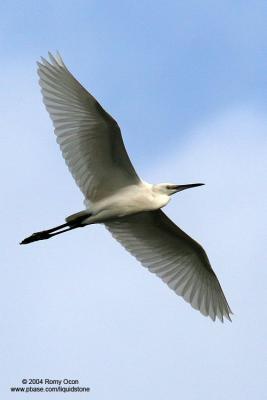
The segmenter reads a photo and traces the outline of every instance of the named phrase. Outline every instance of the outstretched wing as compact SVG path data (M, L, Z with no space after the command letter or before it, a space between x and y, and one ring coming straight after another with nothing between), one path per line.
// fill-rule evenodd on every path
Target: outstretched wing
M231 311L218 280L210 265L207 255L200 245L180 229L160 210L145 212L125 217L105 224L107 228L111 233L121 244L127 250L152 272L159 276L168 286L181 296L196 309L206 316L210 316L214 321L217 316L223 322L224 317L230 320Z
M56 57L49 54L50 62L42 58L42 63L38 63L38 71L43 100L53 122L58 143L70 171L87 200L96 201L109 195L121 188L139 182L139 178L132 165L126 151L118 124L101 106L96 100L74 77L66 67L58 53Z

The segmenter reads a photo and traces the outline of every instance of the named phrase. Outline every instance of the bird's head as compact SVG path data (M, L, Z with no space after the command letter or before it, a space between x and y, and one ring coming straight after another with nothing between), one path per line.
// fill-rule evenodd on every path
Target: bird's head
M161 194L165 194L169 196L170 196L178 192L191 188L204 185L203 183L187 184L180 185L169 183L161 183L153 186L154 191Z

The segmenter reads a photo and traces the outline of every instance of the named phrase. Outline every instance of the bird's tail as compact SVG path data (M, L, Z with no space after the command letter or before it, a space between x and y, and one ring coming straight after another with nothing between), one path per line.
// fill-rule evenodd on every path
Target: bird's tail
M91 211L85 210L78 212L69 216L66 218L65 219L66 223L70 225L77 224L82 224L83 221L92 215L93 214L89 212Z

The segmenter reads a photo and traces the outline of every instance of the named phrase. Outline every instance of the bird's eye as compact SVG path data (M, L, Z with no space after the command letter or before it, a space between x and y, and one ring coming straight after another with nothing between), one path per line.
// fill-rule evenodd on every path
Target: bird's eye
M166 185L166 188L169 190L173 188L169 185Z

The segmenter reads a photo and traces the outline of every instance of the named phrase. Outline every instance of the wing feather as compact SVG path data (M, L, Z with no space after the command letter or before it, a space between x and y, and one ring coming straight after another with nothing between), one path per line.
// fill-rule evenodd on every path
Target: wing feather
M59 54L55 56L49 53L50 62L43 58L41 63L38 63L38 72L43 100L53 122L58 143L69 169L85 197L87 201L96 201L112 194L124 186L140 183L140 179L134 169L126 151L118 124L101 106L95 99L74 77L68 70Z
M167 285L204 315L210 317L213 321L217 317L223 322L224 317L230 320L230 314L232 313L216 276L210 265L207 255L201 246L180 229L160 210L149 212L145 212L125 217L105 224L107 228L118 241L147 268L161 278Z

